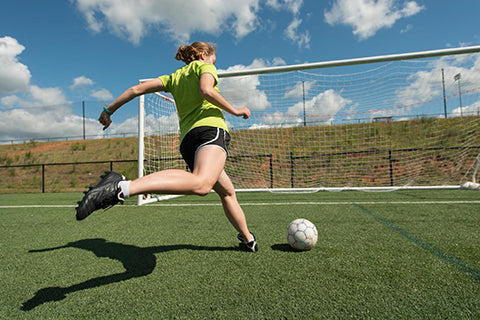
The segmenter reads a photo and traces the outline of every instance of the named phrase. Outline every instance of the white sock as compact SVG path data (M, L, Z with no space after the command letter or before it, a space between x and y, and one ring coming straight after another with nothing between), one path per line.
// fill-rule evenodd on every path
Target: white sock
M118 187L121 189L121 193L123 194L123 198L126 199L130 198L129 197L129 186L131 182L130 180L119 181Z

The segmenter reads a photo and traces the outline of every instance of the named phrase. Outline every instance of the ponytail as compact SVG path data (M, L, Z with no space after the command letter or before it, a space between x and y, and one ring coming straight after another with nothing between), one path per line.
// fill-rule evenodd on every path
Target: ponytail
M175 60L180 60L186 63L187 65L193 61L201 59L201 53L205 53L208 55L215 53L215 48L214 44L210 43L201 42L197 41L190 45L184 46L180 46L175 56Z

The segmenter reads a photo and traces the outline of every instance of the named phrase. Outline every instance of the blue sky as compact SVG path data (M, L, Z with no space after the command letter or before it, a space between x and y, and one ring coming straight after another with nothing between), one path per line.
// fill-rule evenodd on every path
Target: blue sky
M82 131L81 101L85 99L87 106L87 134L101 134L101 127L96 120L103 104L110 101L140 79L171 73L183 64L173 59L179 45L199 40L217 43L217 68L222 71L234 66L266 66L280 64L295 64L476 45L480 45L480 26L478 22L480 2L476 0L320 0L239 0L235 1L191 0L63 0L16 0L2 2L0 15L0 140L71 136L80 136ZM115 123L110 130L136 116L137 101L125 106L113 119Z

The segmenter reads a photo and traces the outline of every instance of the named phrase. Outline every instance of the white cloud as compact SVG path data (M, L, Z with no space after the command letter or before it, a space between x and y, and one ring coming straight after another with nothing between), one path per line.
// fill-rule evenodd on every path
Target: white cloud
M27 66L18 62L17 56L21 54L25 49L24 45L19 44L16 39L9 37L0 38L0 95L12 93L20 93L21 97L17 95L10 95L1 98L0 102L5 106L11 108L17 105L21 107L64 105L69 103L66 98L63 92L60 88L41 88L35 85L30 84L31 75Z
M297 43L298 47L302 47L309 48L310 46L310 35L308 31L303 32L305 33L299 33L298 29L303 20L296 17L295 17L285 31L285 36L289 39L296 43Z
M157 134L178 133L179 131L179 122L177 113L174 112L169 115L162 116L156 117L152 114L147 114L145 118L145 132L153 133ZM120 123L113 122L108 132L110 134L137 133L138 129L138 117L137 116L130 118L126 119L124 122Z
M58 88L41 88L32 84L29 89L28 95L23 98L15 96L8 96L1 99L2 104L11 98L16 107L21 107L0 112L0 140L37 139L57 137L70 137L75 136L80 138L83 134L83 117L72 114L72 104L65 97L62 91ZM86 119L85 123L86 131L90 135L95 135L102 136L101 128L96 120L92 119Z
M303 0L267 0L266 2L267 6L269 6L277 10L284 10L284 9L291 12L295 15L299 14L301 8L303 4Z
M442 87L439 84L439 75L441 75L441 70L435 68L435 71L422 70L410 75L408 80L411 84L404 88L403 88L397 92L397 95L400 105L409 105L417 103L421 101L427 101L435 97L441 96Z
M0 113L2 130L0 130L0 140L11 139L14 137L17 139L27 138L34 138L55 137L61 132L66 136L72 136L71 129L75 124L68 125L69 118L76 117L72 115L71 103L67 101L62 91L58 88L41 88L32 84L29 89L28 93L26 97L10 96L5 97L1 100L2 104L11 102L9 110ZM13 108L14 106L22 108Z
M0 100L0 105L1 105L7 108L11 108L18 102L19 98L15 95L11 95L3 97Z
M32 101L31 103L27 103L31 106L39 105L42 106L50 106L67 104L68 103L64 94L61 89L57 88L41 88L35 85L31 85L29 90Z
M257 24L257 20L256 13L259 7L257 1L250 1L250 4L246 5L241 5L239 2L238 11L234 12L235 18L232 25L237 39L243 38L244 37L256 29ZM226 18L232 14L232 12L228 11L226 13Z
M136 115L135 117L129 118L124 121L124 122L120 123L116 123L114 118L112 118L113 121L107 132L110 134L125 133L134 133L138 131L138 118ZM146 130L148 133L147 129L146 127Z
M284 99L291 98L295 99L299 99L303 97L303 94L307 95L310 90L312 87L316 82L317 81L305 81L303 82L298 82L293 86L291 90L287 91L284 96Z
M359 37L360 40L364 40L373 36L382 28L391 28L399 19L409 17L415 15L426 8L420 5L415 1L385 0L335 0L330 10L325 10L324 15L325 19L328 24L333 25L341 24L349 26L353 28L353 34ZM401 6L397 5L401 2Z
M186 0L169 1L165 0L125 0L121 1L113 0L70 0L84 16L90 30L96 33L106 29L116 35L127 39L137 46L144 36L151 30L160 30L178 42L187 42L193 32L199 32L218 36L225 32L233 34L236 39L240 39L256 30L261 22L258 16L261 4L274 9L291 12L294 18L284 33L285 37L291 40L300 47L309 47L310 36L308 31L300 32L299 28L302 22L299 16L300 10L303 5L303 0L268 0L264 2L257 0L225 1L198 0L194 1Z
M199 0L195 1L185 0L168 1L164 0L147 0L143 1L133 0L71 0L84 16L90 29L95 32L99 32L106 27L115 34L126 38L137 46L150 29L158 28L170 35L175 39L181 42L187 42L192 32L202 32L217 35L228 29L237 39L241 38L255 30L257 22L256 14L259 9L259 0L227 1L219 1Z
M351 100L342 97L341 94L331 89L329 89L315 96L310 100L305 101L305 111L306 115L323 116L327 116L333 118L336 113L341 109L352 102ZM304 106L303 102L299 102L293 106L288 109L287 114L292 115L303 115ZM329 119L319 118L318 120L325 122L329 121Z
M255 123L250 126L249 129L265 129L269 128L288 127L294 127L299 125L303 123L303 120L295 116L282 114L281 112L275 112L272 114L263 116L261 123Z
M103 88L103 89L96 90L92 90L91 95L93 97L101 101L106 101L114 99L112 93L108 90Z
M431 100L443 96L442 87L439 83L443 69L447 92L446 93L447 96L458 94L458 89L457 84L454 79L455 75L460 73L461 77L462 91L468 91L469 89L476 88L480 80L480 54L472 55L460 55L453 57L445 57L434 61L428 70L423 70L413 73L408 78L409 85L397 91L397 95L400 105L409 105Z
M406 5L402 8L401 12L403 17L409 17L415 15L421 11L425 8L424 6L420 6L416 1L410 1L406 3Z
M264 110L272 104L268 100L266 93L261 89L259 77L258 75L252 75L250 76L246 76L230 78L221 78L219 84L219 88L223 96L236 107L247 107L254 111ZM249 66L237 65L227 68L226 72L238 71L261 68L268 66L286 64L281 58L276 58L270 63L261 59L255 59ZM221 73L222 69L218 71Z
M291 12L293 15L293 19L286 29L284 31L284 35L287 39L291 40L299 46L297 47L301 47L310 48L310 35L308 31L302 33L298 30L303 20L299 18L300 10L303 4L303 0L267 0L266 5L276 10L285 10Z
M331 124L339 110L352 103L352 101L341 96L339 92L330 89L314 96L312 99L305 101L305 106L303 101L294 104L286 110L276 111L272 113L261 115L260 121L250 125L249 129L257 129L277 127L292 127L304 125L304 110L307 117L306 120L308 124L316 123L314 125L325 124ZM286 93L290 98L298 98L302 96L302 92L298 96L297 91L301 86L301 82L299 87L298 83L294 89Z
M84 90L84 95L86 95L86 91L85 88L91 86L93 86L95 82L91 79L84 76L80 76L73 79L73 84L69 87L71 90L75 90L82 89L83 92ZM96 98L97 100L104 101L112 100L114 98L113 97L112 93L108 90L104 88L99 88L101 89L94 89L90 91L90 96Z
M414 27L410 24L408 24L405 28L400 31L401 34L403 34L408 32Z
M41 112L33 112L29 109L13 109L5 112L0 112L0 140L36 139L58 137L69 137L74 136L81 137L83 134L83 121L82 117L71 114L66 114L58 115L57 109L42 109ZM95 135L102 136L101 128L96 120L90 119L86 119L85 126L89 135Z
M479 116L480 114L480 101L478 101L470 105L462 106L462 108L459 107L452 110L449 115L450 117L469 116Z
M19 44L16 39L7 36L0 38L0 95L15 93L27 90L31 77L30 71L27 66L19 62L17 56L23 52L25 48L23 45Z
M2 107L0 114L0 140L34 139L52 137L82 136L83 132L83 118L72 114L71 102L68 101L62 89L57 87L43 88L30 83L31 75L28 67L18 61L18 57L26 48L15 39L10 37L2 37L0 41L0 97L0 103ZM102 133L98 129L99 125L96 120L87 119L86 124L89 135L95 132ZM80 76L74 84L87 83L89 79Z
M443 70L448 117L453 116L459 116L461 112L459 107L458 82L454 80L454 76L459 73L461 74L461 85L463 106L462 111L463 114L477 114L480 106L478 99L478 84L480 81L480 54L462 55L445 57L434 60L421 70L411 73L407 79L407 85L400 88L395 91L395 101L391 104L400 107L393 110L381 110L371 114L371 117L384 116L409 116L413 114L431 114L438 113L443 117L444 108L443 97L442 70Z
M79 87L90 86L94 84L93 80L90 79L84 76L81 76L74 79L73 78L73 83L70 87L71 91L72 90Z

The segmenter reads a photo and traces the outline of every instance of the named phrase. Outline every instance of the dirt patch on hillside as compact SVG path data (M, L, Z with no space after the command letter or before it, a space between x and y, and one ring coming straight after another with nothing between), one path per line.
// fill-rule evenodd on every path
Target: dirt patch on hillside
M74 144L79 142L77 141L61 141L57 142L47 142L35 144L32 148L32 144L20 145L15 146L15 150L7 152L7 156L12 157L18 155L22 155L28 152L33 154L42 153L54 150L62 150L70 148Z

